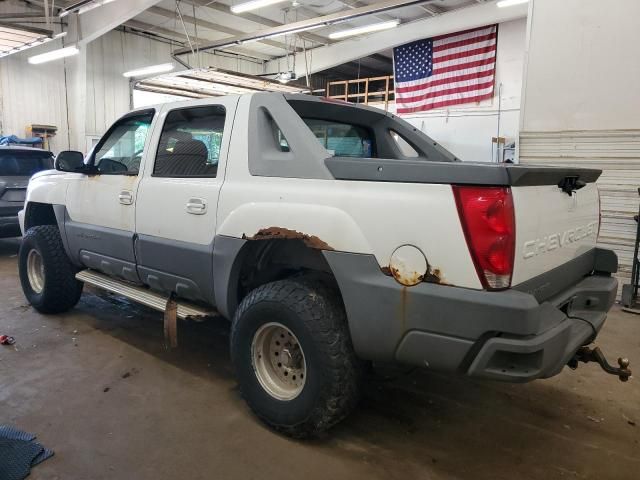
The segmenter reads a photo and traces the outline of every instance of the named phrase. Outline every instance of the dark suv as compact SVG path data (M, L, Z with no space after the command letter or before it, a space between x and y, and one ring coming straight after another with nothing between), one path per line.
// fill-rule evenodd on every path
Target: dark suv
M6 146L0 148L0 238L19 236L21 234L18 221L18 213L23 207L27 185L31 176L39 171L53 168L53 154L49 151L28 147Z

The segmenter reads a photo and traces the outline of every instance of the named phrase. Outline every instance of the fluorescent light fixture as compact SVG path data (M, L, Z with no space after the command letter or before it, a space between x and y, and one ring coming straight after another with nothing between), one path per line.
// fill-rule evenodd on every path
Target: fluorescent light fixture
M98 1L90 3L82 7L77 10L78 14L82 14L94 9L105 5L109 3L111 3L116 0L100 0L102 1Z
M324 25L318 25L316 26L306 27L302 27L288 31L275 33L274 34L266 35L255 38L248 40L237 42L234 44L245 44L250 43L257 42L278 37L288 35L304 32L324 27Z
M526 3L530 0L501 0L496 3L496 6L501 8Z
M63 58L75 55L79 53L79 49L75 46L69 46L71 47L66 47L30 57L28 59L29 64L39 64Z
M70 5L59 13L59 17L62 18L70 14L75 12L79 14L82 14L94 9L112 2L116 0L97 0L93 1L89 0L82 0L72 5Z
M287 0L251 0L246 2L240 3L236 5L231 6L230 9L232 13L240 13L265 7L271 5L283 2Z
M166 63L144 67L125 72L123 74L124 77L136 77L149 75L157 73L161 73L168 72L174 69L174 65L171 63Z
M330 39L339 39L351 36L395 28L399 25L399 20L394 20L392 21L384 22L343 30L331 33L329 36Z

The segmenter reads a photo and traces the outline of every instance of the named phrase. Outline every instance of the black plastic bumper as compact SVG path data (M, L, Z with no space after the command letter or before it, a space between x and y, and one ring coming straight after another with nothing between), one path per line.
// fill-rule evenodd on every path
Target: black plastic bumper
M514 336L497 335L484 341L467 371L469 375L509 381L525 381L553 376L559 373L573 356L578 348L593 341L604 323L608 311L614 302L617 289L617 279L610 277L592 276L586 278L574 287L555 307L566 316L556 325L537 335L525 338ZM545 315L545 310L540 306L539 315Z
M609 310L615 301L617 282L605 269L615 271L617 264L611 261L612 252L594 249L578 261L555 273L563 290L551 289L554 296L542 299L531 293L514 289L498 292L489 292L425 283L409 288L400 286L394 279L381 273L377 263L371 256L329 252L325 255L338 281L347 312L353 344L358 355L365 359L397 362L428 367L435 370L464 373L473 376L516 382L521 382L552 376L560 372L579 347L593 340L602 326ZM573 280L568 281L567 269L573 269ZM549 275L545 275L545 284L549 282Z

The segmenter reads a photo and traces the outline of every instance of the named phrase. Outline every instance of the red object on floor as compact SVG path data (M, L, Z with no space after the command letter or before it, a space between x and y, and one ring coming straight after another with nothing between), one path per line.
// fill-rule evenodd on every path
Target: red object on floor
M11 345L15 343L15 341L14 337L9 336L5 335L0 335L0 344L5 345Z

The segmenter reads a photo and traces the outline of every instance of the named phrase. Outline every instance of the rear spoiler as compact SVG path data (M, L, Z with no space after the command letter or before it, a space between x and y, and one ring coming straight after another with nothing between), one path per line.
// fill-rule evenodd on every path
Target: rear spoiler
M559 185L567 178L586 183L594 183L603 171L596 169L504 164L496 164L472 162L435 162L424 159L419 160L337 157L330 157L324 160L326 166L335 179L341 180L413 183L507 186L526 186Z

